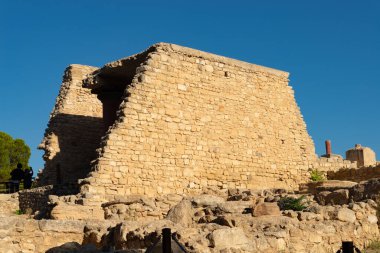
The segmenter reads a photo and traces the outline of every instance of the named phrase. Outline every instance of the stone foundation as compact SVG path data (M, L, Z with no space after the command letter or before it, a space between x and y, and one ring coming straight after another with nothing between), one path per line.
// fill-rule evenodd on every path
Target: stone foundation
M308 252L323 253L336 252L339 248L342 240L354 241L355 245L362 249L369 243L379 237L379 233L376 202L367 198L377 199L379 191L379 180L372 180L361 185L353 183L326 182L317 189L316 196L305 194L301 203L307 207L303 211L279 210L284 206L281 201L285 198L298 198L302 196L282 189L263 190L235 189L224 190L210 189L204 194L192 196L183 196L171 194L153 198L142 196L127 196L122 199L104 203L100 206L83 205L87 199L76 196L49 196L49 202L56 205L52 212L52 217L59 220L33 220L29 215L17 215L11 212L4 216L0 216L0 252L5 249L9 252L18 252L55 253L70 249L81 253L90 248L93 252L108 252L113 249L124 250L121 252L143 252L155 242L164 227L170 227L178 239L190 252L200 253L243 252L264 252L268 253L289 252ZM6 202L0 203L0 208L4 209L3 205L18 200L7 196ZM54 209L62 211L56 218ZM90 210L97 210L99 217L90 212ZM330 195L319 195L328 191ZM337 200L341 201L339 205L335 204ZM347 195L340 195L345 190ZM327 197L321 201L320 196ZM65 204L69 209L62 208Z

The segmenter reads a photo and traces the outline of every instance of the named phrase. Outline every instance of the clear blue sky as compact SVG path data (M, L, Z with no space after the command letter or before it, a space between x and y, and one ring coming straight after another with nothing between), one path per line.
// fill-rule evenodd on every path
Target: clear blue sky
M0 113L0 130L27 141L32 150L31 164L35 169L43 167L42 152L35 149L43 136L59 88L64 67L73 63L97 66L138 52L157 42L170 42L290 72L290 84L295 90L296 98L314 141L318 155L324 153L324 139L331 139L334 153L342 154L356 143L373 148L380 158L380 13L380 0L356 1L351 0L287 1L222 1L185 1L71 0L60 1L48 0L0 0Z

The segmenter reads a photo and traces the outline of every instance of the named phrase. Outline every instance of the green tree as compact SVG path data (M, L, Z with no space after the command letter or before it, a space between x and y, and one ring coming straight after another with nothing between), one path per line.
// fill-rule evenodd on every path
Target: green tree
M14 139L9 135L5 133L0 131L0 181L8 180L10 176L10 173L12 169L16 168L17 164L20 163L23 165L23 168L27 168L29 166L28 162L31 154L29 146L21 139Z

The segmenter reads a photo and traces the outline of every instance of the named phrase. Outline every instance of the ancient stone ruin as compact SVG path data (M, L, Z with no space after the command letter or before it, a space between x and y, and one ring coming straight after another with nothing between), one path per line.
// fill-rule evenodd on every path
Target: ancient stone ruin
M380 185L380 166L375 157L367 148L359 147L347 152L347 159L331 153L331 143L327 142L326 155L318 157L295 99L293 90L288 84L288 73L172 44L158 43L141 53L109 63L100 68L71 64L64 72L63 81L40 148L44 150L45 169L39 174L37 188L10 195L0 195L0 206L4 211L0 216L0 250L7 252L115 252L144 252L155 245L163 228L171 228L179 242L190 252L214 253L219 252L337 252L342 240L348 240L363 248L379 237L378 216ZM310 174L316 170L329 180L310 183ZM285 201L297 201L289 208ZM20 216L13 214L19 208Z
M75 183L82 178L81 191L99 195L106 199L118 195L143 194L154 197L161 194L197 192L203 187L216 186L224 188L247 188L280 187L293 189L308 179L309 164L316 160L313 142L307 132L305 123L294 98L294 92L288 84L288 73L171 44L160 43L152 46L144 52L107 64L99 69L86 66L72 65L65 71L63 83L43 141L40 147L45 150L45 167L40 184Z

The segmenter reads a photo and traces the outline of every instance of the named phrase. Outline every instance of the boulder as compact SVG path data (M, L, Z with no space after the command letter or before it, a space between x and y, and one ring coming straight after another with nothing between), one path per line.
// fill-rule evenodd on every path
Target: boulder
M349 190L345 189L341 189L331 192L327 191L323 191L318 194L317 194L316 198L319 204L324 205L329 205L327 204L336 205L341 205L348 204L349 202Z
M276 202L272 203L264 202L265 203L261 203L257 204L253 210L253 215L256 217L267 215L276 216L280 216L281 214L280 209Z
M332 192L328 191L322 191L315 195L315 198L318 203L318 204L322 205L326 205L326 202L327 196Z
M210 242L212 247L220 249L229 248L243 248L248 246L249 245L249 241L244 232L241 228L225 228L221 229L218 229L213 231L211 235Z
M377 224L378 220L377 216L373 215L369 215L368 218L367 217L369 223L373 224Z
M348 204L349 202L349 190L347 189L340 189L334 191L327 196L327 203L334 205L341 205Z
M356 217L355 212L347 208L340 208L337 212L337 216L336 216L338 220L352 223L356 221Z
M190 227L192 223L192 217L194 213L191 203L189 200L182 200L168 212L166 219L171 220L171 221L184 227Z
M323 218L322 215L309 212L298 212L298 220L303 221L320 220L324 219Z
M371 180L361 182L350 189L350 195L352 200L357 201L362 201L366 199L370 199L377 200L378 197L379 199L380 191L380 178L377 178L373 179L369 179Z

